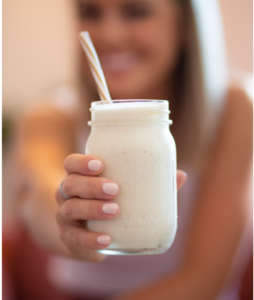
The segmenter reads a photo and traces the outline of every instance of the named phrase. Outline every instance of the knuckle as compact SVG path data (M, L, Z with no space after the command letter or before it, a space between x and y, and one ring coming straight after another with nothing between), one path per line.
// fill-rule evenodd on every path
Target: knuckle
M62 216L59 211L58 211L55 216L56 218L56 222L58 226L59 230L61 228L65 228L66 224L66 222Z
M60 201L60 195L59 188L57 188L55 192L55 198L57 203L61 202Z
M68 156L67 156L64 162L64 168L67 169L69 168L72 158L72 154Z
M65 194L69 194L72 189L72 188L74 184L75 178L76 176L73 174L69 175L64 181L63 185L62 189L63 187L63 191Z
M82 242L81 236L78 230L77 229L73 229L70 234L71 241L73 245L75 248L79 248L81 246Z
M61 214L62 212L63 217L68 217L72 214L73 210L73 201L69 200L68 200L62 205L61 210Z
M66 240L65 242L66 235L66 231L64 227L63 226L59 226L59 236L62 242L65 244Z

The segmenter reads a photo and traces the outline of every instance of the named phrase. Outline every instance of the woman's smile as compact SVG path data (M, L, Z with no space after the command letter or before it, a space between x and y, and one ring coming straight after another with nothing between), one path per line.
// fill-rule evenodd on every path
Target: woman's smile
M139 66L142 61L142 57L138 54L133 51L124 51L122 52L117 52L99 53L99 56L100 60L103 70L108 76L113 75L119 75L124 74L129 71L131 71Z
M82 10L80 26L80 31L88 31L99 57L110 93L113 99L144 98L150 97L164 99L168 99L168 92L161 95L162 90L168 90L168 79L173 72L177 63L179 54L182 47L181 35L182 29L182 13L179 6L176 1L154 0L138 0L134 1L130 0L112 0L108 1L100 0L94 1L83 1L80 3ZM90 71L86 63L84 67L85 72L90 76Z
M111 76L120 76L124 75L129 72L134 71L135 71L135 69L139 67L142 62L142 56L140 55L136 52L132 51L123 51L121 52L106 52L98 53L102 68L104 72L106 77Z

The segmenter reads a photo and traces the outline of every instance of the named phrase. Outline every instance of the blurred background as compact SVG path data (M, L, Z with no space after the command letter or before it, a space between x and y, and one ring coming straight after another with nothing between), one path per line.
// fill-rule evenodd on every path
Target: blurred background
M80 46L77 35L76 12L71 0L25 0L21 1L9 0L2 0L3 15L2 26L3 30L2 35L3 42L2 55L2 72L3 76L2 87L3 133L3 212L7 213L12 210L14 192L12 188L15 175L13 169L11 159L11 133L16 120L32 105L42 101L42 95L53 87L66 83L72 83L76 81ZM235 70L253 74L253 0L219 0L223 21L228 64L233 74Z
M76 59L79 45L75 25L75 13L71 0L25 0L21 1L9 0L3 0L3 110L5 114L19 114L38 98L39 94L55 85L75 81L77 63ZM221 8L224 26L229 68L237 69L247 72L253 73L253 29L252 24L253 0L219 0Z
M76 13L71 0L25 0L21 1L9 0L2 0L2 7L3 16L2 23L2 37L3 41L2 56L3 76L2 87L3 135L3 217L7 216L12 213L15 193L13 189L15 178L15 167L12 161L12 134L15 122L31 105L41 101L40 95L55 86L68 82L72 83L76 81L78 62L78 55L80 47L77 35ZM219 0L224 27L225 41L229 68L234 74L234 69L246 73L253 73L253 0Z

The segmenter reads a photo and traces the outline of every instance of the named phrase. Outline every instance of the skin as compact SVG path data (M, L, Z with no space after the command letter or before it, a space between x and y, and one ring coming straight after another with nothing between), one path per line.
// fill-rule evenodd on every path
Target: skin
M97 0L91 1L79 1L83 17L80 22L79 31L88 30L100 60L102 66L109 90L113 99L133 99L137 98L160 99L169 99L170 95L169 80L178 58L183 41L182 34L182 16L179 6L176 1L162 0L156 1L152 0L138 1L109 0L105 1ZM90 78L91 84L94 84L85 56L82 55L84 68L87 78Z
M92 233L85 230L85 221L93 219L109 219L117 216L103 213L102 208L103 204L112 202L116 195L112 196L106 195L101 188L104 182L113 182L109 179L96 177L103 171L103 162L98 172L91 172L88 167L88 161L101 159L92 156L77 154L67 155L74 151L75 145L73 137L72 124L74 122L50 108L44 108L27 117L20 126L20 132L22 136L18 141L17 161L22 171L22 177L34 188L21 190L19 197L20 201L19 214L22 220L27 226L34 239L42 246L52 252L77 259L97 262L103 260L105 256L95 251L95 249L102 249L108 246L99 244L96 239L101 233ZM177 187L179 190L186 180L186 173L177 170ZM62 187L63 192L72 199L67 201L60 194L58 187L63 178L66 178ZM46 121L50 132L46 128L44 132L37 133L44 126ZM76 215L78 211L82 215Z
M252 103L241 87L229 87L222 123L202 177L202 184L198 194L193 220L182 266L177 272L135 292L118 299L124 300L191 299L215 299L221 288L229 271L235 253L249 216L250 198L248 194L251 188L252 136ZM75 121L75 116L66 116L49 108L45 108L25 118L20 127L20 137L17 157L23 173L30 179L32 188L22 191L19 213L21 217L36 240L46 248L53 252L62 254L78 259L92 261L100 261L105 257L94 250L101 249L108 246L99 244L97 239L102 233L92 233L85 230L85 221L92 219L110 219L116 216L103 213L102 208L103 204L113 202L114 196L105 195L101 186L110 179L97 177L103 169L103 163L99 172L90 172L87 162L101 158L74 154L75 148L73 125ZM137 16L136 4L129 0L95 0L91 1L81 1L86 9L88 4L94 6L92 16L83 18L80 23L80 29L89 31L102 63L112 98L145 98L168 99L172 102L170 80L180 51L184 44L181 12L175 1L157 0L134 1L143 7L150 9L150 13L133 19L133 10ZM64 177L63 192L72 199L66 201L56 189ZM184 183L186 176L181 172L177 173L178 188ZM90 72L84 59L84 70L89 81ZM45 123L48 124L46 130L40 130ZM117 60L112 60L111 56L116 56ZM57 224L54 218L57 214Z
M70 255L79 259L87 259L84 255L84 248L88 251L95 252L94 250L102 249L108 246L111 242L110 236L108 236L109 242L105 244L100 244L96 239L101 236L107 236L103 233L94 233L84 229L84 224L74 224L81 220L108 220L116 217L119 211L118 205L117 212L113 214L110 214L103 212L103 205L106 204L114 203L113 199L118 195L119 188L115 195L108 195L103 190L103 184L108 183L115 183L107 178L95 177L103 171L103 164L101 161L101 166L99 171L91 171L88 166L89 161L100 160L99 158L90 155L72 154L66 158L64 165L68 175L63 184L62 190L66 196L72 198L68 200L61 196L59 189L56 190L56 198L59 206L59 210L57 214L57 218L60 230L60 238L70 251ZM181 171L177 171L177 185L179 190L186 180L186 175ZM105 257L102 254L101 259ZM93 254L97 256L97 252Z

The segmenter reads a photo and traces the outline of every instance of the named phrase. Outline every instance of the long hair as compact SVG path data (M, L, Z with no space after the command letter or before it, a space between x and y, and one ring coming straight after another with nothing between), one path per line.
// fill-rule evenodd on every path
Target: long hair
M173 120L172 131L176 142L177 150L177 163L180 168L196 167L202 165L210 144L214 137L216 132L216 128L219 123L225 96L227 81L225 53L220 15L220 11L216 0L174 0L179 4L183 12L185 44L180 56L178 63L173 75L174 96L174 104L171 116ZM85 93L92 99L98 99L95 86L87 86ZM80 77L83 87L85 81L84 72L80 69Z
M178 167L201 167L207 154L211 144L216 134L216 129L220 122L227 86L227 78L225 52L223 35L218 4L216 0L177 0L181 6L184 20L185 42L185 46L182 52L174 75L175 97L174 112L172 112L173 122L172 128L177 147Z

